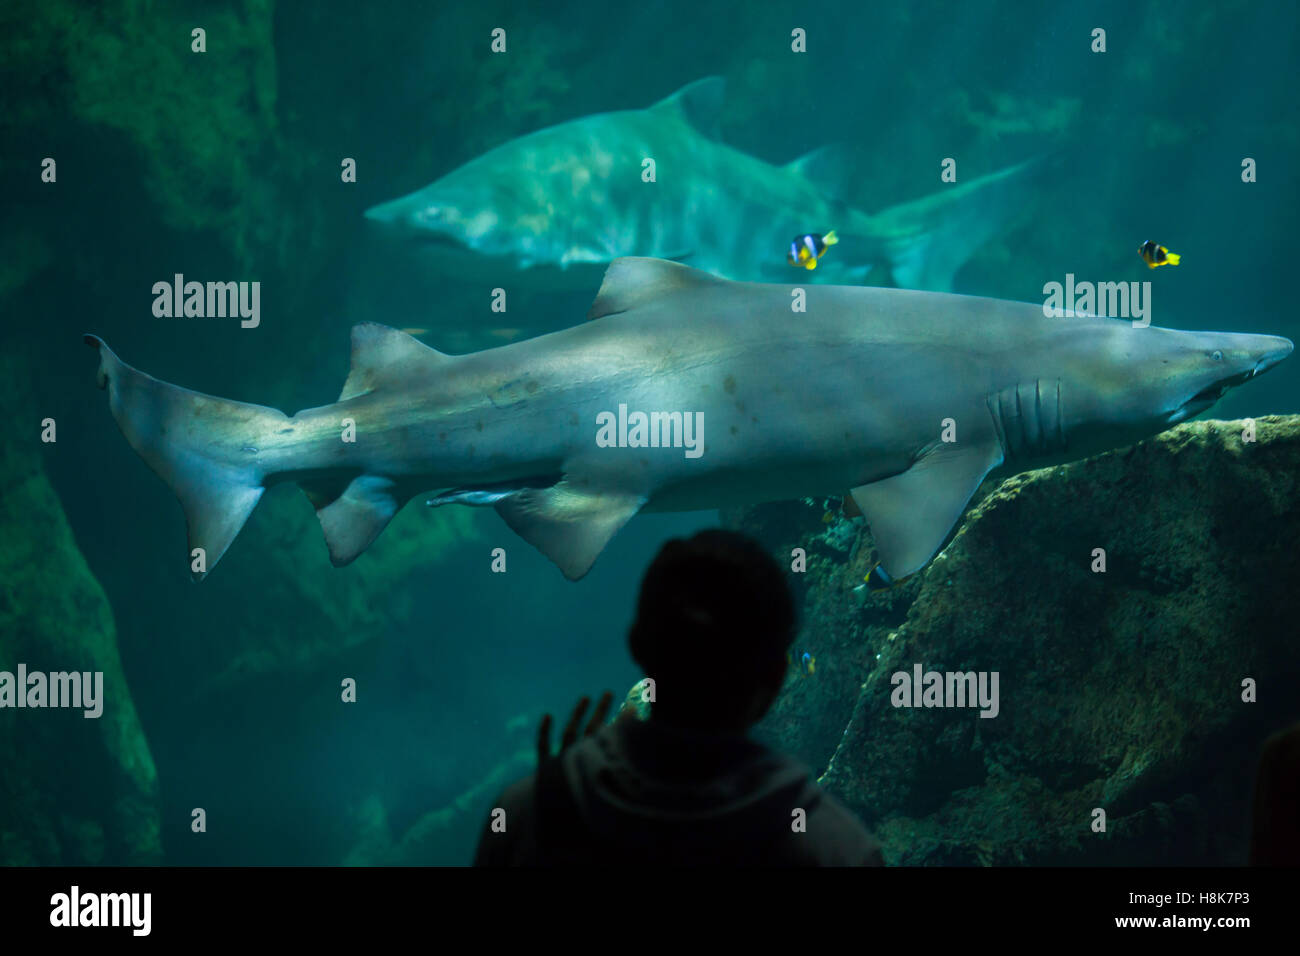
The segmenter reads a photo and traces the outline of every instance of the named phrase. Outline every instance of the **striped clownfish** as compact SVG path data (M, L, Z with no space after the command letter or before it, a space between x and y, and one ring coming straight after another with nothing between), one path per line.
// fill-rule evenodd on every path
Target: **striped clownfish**
M833 230L823 235L809 233L797 236L791 241L787 254L787 260L791 265L811 270L816 268L820 257L824 254L828 247L837 243L838 239Z
M1147 264L1150 269L1154 269L1164 265L1178 265L1181 258L1179 254L1170 253L1167 248L1148 239L1140 246L1138 251L1140 256Z

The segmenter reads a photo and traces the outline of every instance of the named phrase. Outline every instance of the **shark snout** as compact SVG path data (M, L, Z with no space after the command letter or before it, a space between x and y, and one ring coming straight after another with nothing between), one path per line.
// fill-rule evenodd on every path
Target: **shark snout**
M402 199L398 199L376 205L365 210L364 217L368 220L390 226L407 225L410 218L410 205Z
M1211 372L1216 383L1224 387L1235 387L1272 368L1291 354L1293 347L1291 340L1280 336L1239 333L1225 333L1210 336L1203 340L1211 360Z
M369 220L380 222L387 222L391 221L392 215L392 203L383 203L372 207L365 210L364 217Z
M1180 395L1168 419L1169 424L1189 419L1211 407L1230 390L1242 385L1281 362L1290 355L1294 347L1290 340L1279 336L1238 333L1194 333L1195 337L1179 362L1182 368Z
M1294 347L1292 341L1284 337L1276 336L1257 336L1261 343L1257 346L1258 356L1251 372L1251 377L1260 374L1278 364L1289 356L1292 352Z

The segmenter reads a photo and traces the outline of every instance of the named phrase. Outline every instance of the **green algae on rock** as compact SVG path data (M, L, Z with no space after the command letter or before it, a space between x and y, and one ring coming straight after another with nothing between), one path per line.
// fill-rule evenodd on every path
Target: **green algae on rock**
M888 631L880 620L895 595L859 597L844 564L812 573L807 585L811 633L832 640L822 622L844 622L836 642L864 644L871 659L866 669L845 675L861 689L821 781L875 829L894 863L1169 864L1244 862L1250 792L1258 742L1292 716L1300 664L1294 629L1300 605L1294 582L1300 579L1300 417L1260 417L1254 444L1241 441L1246 422L1203 421L1185 424L1132 447L1007 479L969 512L952 542L918 578L903 623ZM927 670L1000 672L1001 713L987 721L970 709L901 709L890 705L891 676L921 663ZM767 730L782 740L784 729L844 714L844 703L805 680L799 710L777 708ZM1258 703L1243 702L1243 680L1258 684ZM1094 808L1107 812L1106 832L1092 830ZM1093 571L1097 548L1105 550L1106 572Z
M0 808L0 865L154 864L161 861L159 806L154 764L124 676L110 604L77 547L61 506L30 443L0 442L0 524L7 530L0 544L0 669L13 673L21 663L31 671L103 672L102 713L98 718L85 718L83 709L0 709ZM26 382L13 363L5 360L0 381ZM5 404L5 420L37 421L33 414L11 419L8 395Z

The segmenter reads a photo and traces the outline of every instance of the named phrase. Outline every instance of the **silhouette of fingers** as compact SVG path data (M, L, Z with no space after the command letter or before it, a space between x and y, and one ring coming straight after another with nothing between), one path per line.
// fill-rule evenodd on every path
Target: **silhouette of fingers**
M590 697L583 696L576 705L564 729L561 742L560 751L562 753L575 743L578 738L578 732L582 717L590 703Z
M539 764L550 758L550 745L549 741L553 717L548 713L543 716L540 725L537 740L537 755Z
M584 737L590 736L597 732L604 724L612 706L613 694L607 690L601 697L584 732Z

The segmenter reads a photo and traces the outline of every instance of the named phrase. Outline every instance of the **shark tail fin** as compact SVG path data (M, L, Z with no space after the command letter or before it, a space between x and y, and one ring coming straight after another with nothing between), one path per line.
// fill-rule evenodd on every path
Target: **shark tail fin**
M99 352L97 384L108 392L111 412L130 445L177 495L185 513L190 551L187 560L193 580L198 581L214 568L244 524L264 492L264 470L259 463L258 446L263 438L286 425L288 417L276 409L217 398L159 381L126 364L98 337L86 334L84 341Z
M881 245L895 285L904 288L943 292L951 290L956 273L982 244L1003 230L1026 204L1018 193L1025 188L1031 174L1044 166L1040 159L1034 159L909 202L893 206L870 218L871 222L865 229Z

